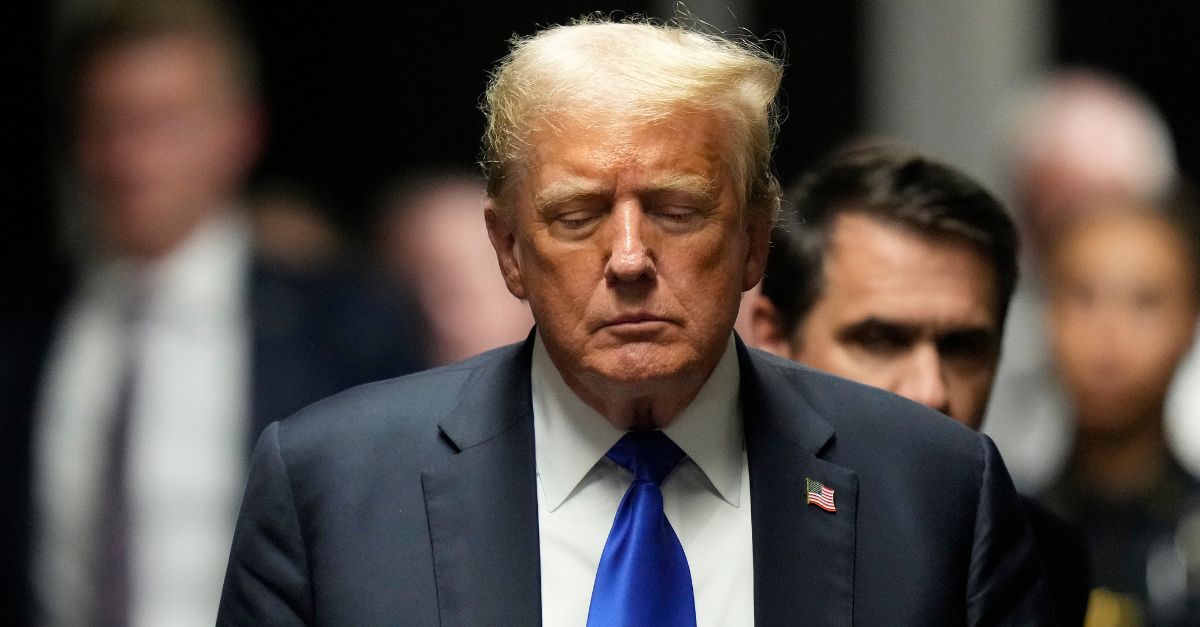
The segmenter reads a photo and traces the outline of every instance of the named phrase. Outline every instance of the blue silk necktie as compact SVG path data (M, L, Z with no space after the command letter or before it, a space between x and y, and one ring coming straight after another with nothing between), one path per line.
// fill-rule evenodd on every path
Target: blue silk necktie
M609 459L634 473L634 481L621 502L601 557L592 595L587 623L587 627L694 627L696 623L694 597L689 567L680 542L664 513L661 482L684 457L684 452L660 431L627 432L608 452Z

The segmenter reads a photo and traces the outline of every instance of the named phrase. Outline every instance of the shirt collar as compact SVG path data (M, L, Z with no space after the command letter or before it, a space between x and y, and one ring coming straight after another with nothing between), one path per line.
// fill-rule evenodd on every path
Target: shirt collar
M180 319L190 319L203 312L204 316L238 317L241 311L245 277L251 248L251 227L246 217L231 211L219 213L200 225L180 247L153 267L147 279L156 293L160 314Z
M234 211L221 211L203 222L178 246L161 259L145 262L119 257L102 258L86 281L87 293L95 300L112 301L111 306L120 308L132 300L141 300L141 318L169 320L238 320L242 314L245 281L252 247L252 230L247 218Z
M531 369L537 468L547 507L552 513L572 494L586 475L624 433L579 398L567 385L549 357L539 334L535 339ZM697 465L720 497L734 507L739 506L743 455L743 431L738 396L740 377L734 339L731 334L721 358L695 398L664 431Z

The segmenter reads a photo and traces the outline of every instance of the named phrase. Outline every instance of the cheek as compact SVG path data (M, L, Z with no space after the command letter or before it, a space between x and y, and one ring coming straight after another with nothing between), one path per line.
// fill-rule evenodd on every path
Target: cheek
M1174 370L1190 344L1188 336L1179 332L1181 327L1160 325L1146 330L1137 336L1130 339L1126 346L1130 354L1127 361L1136 373L1140 371L1145 379L1168 381Z
M691 307L693 311L704 310L713 317L735 317L742 297L743 272L745 268L745 258L730 254L732 245L728 247L720 243L710 243L702 249L697 248L694 253L685 249L682 254L663 255L657 264L660 278L670 281L672 292L683 302L692 301L704 307Z
M1051 311L1051 347L1065 367L1089 359L1089 355L1096 346L1093 329L1096 323L1087 312L1077 307L1062 306Z
M1076 379L1080 377L1100 360L1100 356L1096 354L1094 342L1090 341L1087 334L1070 330L1062 330L1057 333L1053 348L1058 366L1063 376L1069 379Z
M868 360L858 352L832 338L831 332L816 321L810 321L794 343L793 359L802 363L827 372L873 386L888 389L893 379L891 364L878 360Z
M602 269L597 270L586 250L572 250L559 252L548 250L536 241L520 247L521 278L530 306L539 322L565 326L578 322L598 281L602 280Z
M951 369L947 374L948 385L950 386L950 394L962 403L976 409L984 404L988 398L995 371L994 367L963 370Z
M885 361L876 361L872 363L868 363L849 352L843 352L838 355L841 359L831 372L840 376L875 387L897 392L900 382L903 378L897 371L896 365Z

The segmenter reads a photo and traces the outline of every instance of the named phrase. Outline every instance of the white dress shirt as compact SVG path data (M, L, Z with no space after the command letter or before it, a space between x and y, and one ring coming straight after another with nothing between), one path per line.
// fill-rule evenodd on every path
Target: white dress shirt
M749 479L738 396L740 377L732 335L720 360L692 403L663 431L688 455L662 483L665 512L683 547L692 577L698 627L754 625L752 540ZM532 360L532 392L538 485L542 610L545 626L585 626L598 564L620 502L633 480L630 472L605 458L608 450L624 434L575 395L565 383L537 337Z
M49 625L92 625L95 608L95 559L101 548L96 535L111 427L123 374L130 363L137 369L131 407L127 456L131 550L130 625L178 626L213 625L244 479L249 395L249 332L245 298L250 249L250 227L241 217L225 214L203 225L167 257L149 266L118 260L104 261L85 274L58 327L38 399L34 441L35 589L42 619ZM133 325L125 317L126 304L135 293L140 295L142 313Z

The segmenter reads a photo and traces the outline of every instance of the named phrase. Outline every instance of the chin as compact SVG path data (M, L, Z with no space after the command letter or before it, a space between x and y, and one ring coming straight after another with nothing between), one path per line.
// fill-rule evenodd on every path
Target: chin
M695 373L695 369L699 368L699 359L690 351L681 350L677 347L646 343L632 343L618 347L599 351L585 358L587 369L612 382L632 386L668 383Z
M1087 403L1077 409L1076 427L1081 433L1094 437L1117 438L1126 438L1132 433L1140 430L1145 422L1154 417L1140 416L1139 412L1129 407L1129 403L1121 404L1103 404Z

